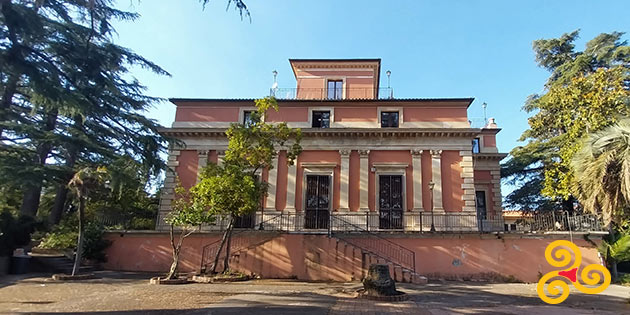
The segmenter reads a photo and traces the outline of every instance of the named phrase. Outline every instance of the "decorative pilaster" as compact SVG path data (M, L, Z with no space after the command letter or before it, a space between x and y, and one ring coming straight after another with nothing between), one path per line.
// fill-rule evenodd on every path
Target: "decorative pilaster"
M208 150L197 150L198 156L197 176L197 182L199 182L202 169L206 167L207 166L208 158Z
M268 176L267 181L268 185L267 196L265 204L265 211L276 211L276 192L277 182L278 160L277 154L272 161L272 168L268 172Z
M225 157L225 150L217 150L217 165L222 165Z
M493 198L494 206L493 204L494 215L500 216L502 212L502 201L501 186L501 182L500 169L494 169L490 171L492 177L491 181L493 194Z
M460 151L460 155L462 158L460 165L462 169L462 173L461 176L464 182L461 186L464 192L462 199L464 200L464 204L463 211L469 211L473 212L476 211L475 196L474 175L473 158L471 150L467 150L463 151Z
M368 194L368 189L369 173L370 171L368 162L369 150L359 150L358 152L360 156L360 171L359 169L360 177L360 196L359 211L369 211Z
M286 204L285 211L293 213L296 211L295 203L296 191L297 167L297 162L298 164L297 158L293 165L289 165L288 168L287 179Z
M164 221L166 217L171 210L171 203L174 198L174 188L176 185L176 174L175 169L179 164L178 157L182 151L170 149L167 160L167 169L166 169L164 182L163 191L160 196L160 201L159 210L156 227L157 230L167 230L168 226Z
M350 150L343 149L345 150L339 150L341 159L340 174L340 206L339 211L349 211L349 164Z
M411 149L412 158L412 162L413 184L413 211L419 212L424 211L422 203L422 170L421 161L423 150L415 149Z
M441 158L442 150L431 150L432 164L432 180L435 185L433 191L433 211L437 212L444 211L442 197L442 186L441 163Z

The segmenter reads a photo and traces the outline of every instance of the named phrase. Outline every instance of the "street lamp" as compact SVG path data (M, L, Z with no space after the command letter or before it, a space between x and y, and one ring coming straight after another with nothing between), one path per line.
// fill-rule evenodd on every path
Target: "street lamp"
M436 230L434 224L434 214L433 195L433 191L435 184L432 180L428 184L430 190L431 208L431 225L430 230L431 232L435 232Z

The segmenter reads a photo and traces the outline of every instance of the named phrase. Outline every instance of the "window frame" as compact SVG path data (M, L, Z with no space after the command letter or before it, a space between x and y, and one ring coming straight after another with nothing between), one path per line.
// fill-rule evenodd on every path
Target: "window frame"
M381 111L379 117L379 121L381 129L382 128L400 128L400 112L398 111ZM383 116L384 114L393 115L391 114L396 114L397 118L396 124L395 126L391 125L389 125L392 121L392 119L390 117L388 120L388 124L386 127L383 123Z
M331 120L332 114L330 110L312 110L310 114L311 114L311 128L315 128L326 129L331 128ZM316 114L320 114L323 113L328 113L328 119L327 117L328 122L326 127L322 126L322 120L320 117L320 126L315 126L316 122L315 116Z
M326 100L343 100L345 95L345 80L341 78L328 78L326 81ZM334 96L336 96L332 98L328 95L330 95L330 83L331 83L334 82L334 89L335 91ZM339 87L337 87L337 83L338 84L342 85ZM337 91L339 91L339 95L337 97Z
M377 126L380 128L405 128L406 126L404 122L404 108L402 107L377 107ZM398 127L383 127L381 123L381 118L382 112L398 112Z

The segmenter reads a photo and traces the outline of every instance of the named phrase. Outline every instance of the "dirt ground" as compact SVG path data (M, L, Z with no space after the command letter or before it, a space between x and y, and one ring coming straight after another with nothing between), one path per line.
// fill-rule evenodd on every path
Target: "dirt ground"
M47 314L45 313L154 314L334 314L540 314L630 314L630 287L612 286L599 295L584 295L572 289L568 300L557 306L547 305L538 298L533 284L436 283L423 286L400 284L399 289L407 293L411 299L404 302L386 303L354 299L354 292L362 286L358 283L315 283L281 280L256 280L237 283L218 284L148 285L151 274L110 272L98 272L99 279L77 282L54 282L45 275L5 276L0 278L0 313L6 314L27 313Z

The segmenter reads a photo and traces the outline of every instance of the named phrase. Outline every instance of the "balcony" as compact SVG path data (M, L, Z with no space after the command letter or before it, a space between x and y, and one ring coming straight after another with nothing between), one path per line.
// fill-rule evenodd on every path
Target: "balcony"
M316 88L272 88L270 91L270 96L273 96L278 99L287 100L341 100L364 99L393 99L393 88L352 88L338 89Z

